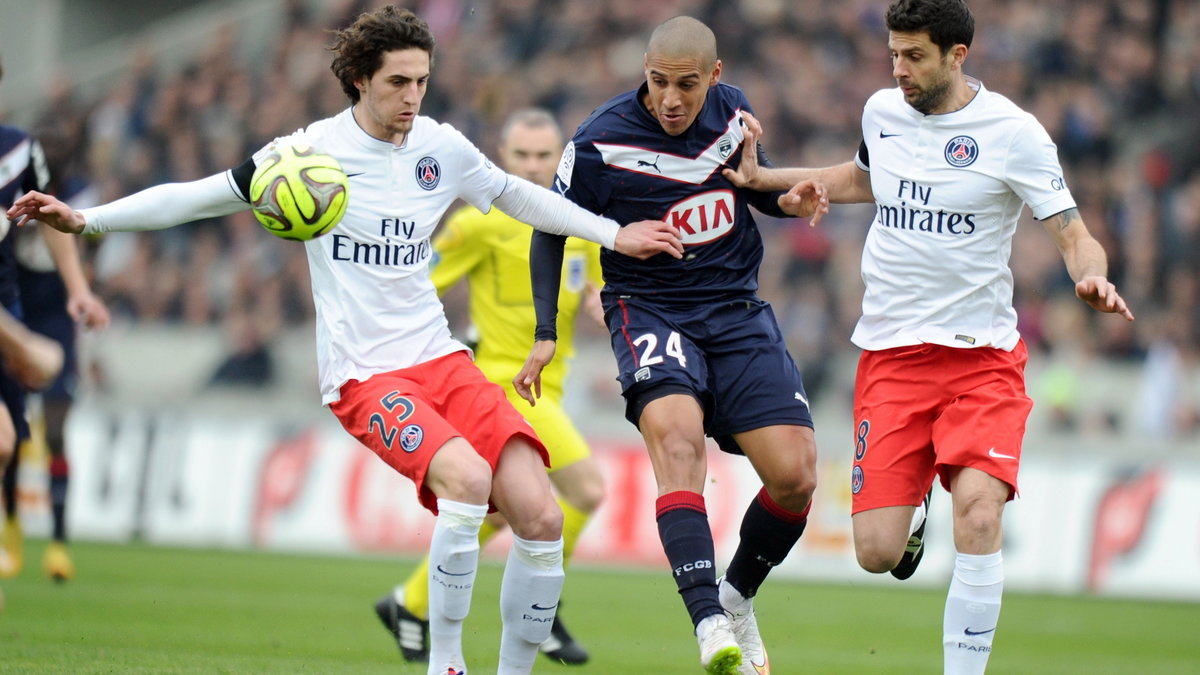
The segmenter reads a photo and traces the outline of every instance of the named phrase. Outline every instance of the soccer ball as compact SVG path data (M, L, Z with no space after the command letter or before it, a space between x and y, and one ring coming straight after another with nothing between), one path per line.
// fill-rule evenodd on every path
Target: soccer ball
M274 146L257 165L250 184L250 196L255 216L266 230L284 239L307 241L327 233L340 221L346 210L348 199L348 178L336 159L309 145L294 144Z

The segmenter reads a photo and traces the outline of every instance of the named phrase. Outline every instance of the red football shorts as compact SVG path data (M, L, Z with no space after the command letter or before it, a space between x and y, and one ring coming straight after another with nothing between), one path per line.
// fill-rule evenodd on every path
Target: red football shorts
M329 407L347 431L392 467L415 482L421 504L436 514L436 496L424 484L430 461L439 448L452 438L463 437L495 470L504 445L514 437L523 437L542 455L543 462L549 465L548 454L532 428L508 401L503 390L486 379L465 352L456 352L412 367L374 375L365 381L351 380L342 386L340 399Z
M1027 358L1027 348L1022 340L1011 352L990 348L957 348L928 344L862 352L855 382L854 462L851 479L852 513L882 507L920 504L936 474L948 491L951 467L973 467L1007 483L1015 495L1022 440L1032 401L1026 394L1023 373Z

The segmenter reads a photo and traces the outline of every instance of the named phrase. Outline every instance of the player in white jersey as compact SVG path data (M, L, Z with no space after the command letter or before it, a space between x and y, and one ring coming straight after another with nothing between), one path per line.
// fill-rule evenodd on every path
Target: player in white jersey
M823 202L875 202L878 208L863 251L864 309L851 340L863 350L855 386L855 459L851 477L854 541L859 564L868 571L908 578L923 555L924 519L934 478L952 494L956 558L943 620L944 669L956 675L984 673L998 621L1003 584L1001 517L1005 503L1017 494L1017 471L1026 419L1032 406L1024 387L1025 346L1017 332L1009 261L1012 240L1023 204L1027 204L1057 244L1080 299L1098 311L1134 318L1108 278L1105 251L1089 233L1064 182L1053 142L1035 118L962 72L974 30L974 19L962 0L898 0L886 14L894 76L900 87L878 92L867 101L862 118L863 141L855 161L823 169L757 169L749 152L731 179L761 189L781 189L809 178L823 182L825 194L794 194L780 198L785 208L824 208ZM748 134L757 138L762 129L751 119Z
M499 387L487 381L471 361L467 348L452 338L428 270L431 234L447 208L459 198L486 212L492 205L537 228L592 240L616 251L646 257L662 252L682 257L678 232L658 220L622 226L577 207L549 191L496 168L455 129L418 115L432 66L434 39L425 23L412 13L389 5L361 16L334 37L332 69L353 104L347 111L316 123L282 141L305 141L336 157L350 177L350 201L344 218L330 234L306 244L317 316L317 351L322 399L350 433L417 485L420 502L438 515L430 546L430 675L459 675L466 672L461 641L477 566L479 528L491 505L506 516L515 535L501 587L502 633L498 673L527 673L549 633L562 584L562 514L550 491L544 447ZM155 229L245 210L253 159L235 169L190 183L159 185L106 205L79 211L36 191L19 199L7 214L20 224L34 217L68 233Z

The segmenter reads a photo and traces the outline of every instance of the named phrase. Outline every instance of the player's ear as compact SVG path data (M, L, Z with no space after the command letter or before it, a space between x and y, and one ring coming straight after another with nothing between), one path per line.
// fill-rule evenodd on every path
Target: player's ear
M720 59L716 59L710 76L709 87L714 86L719 82L723 64Z
M968 48L966 45L960 43L952 46L951 51L951 56L954 67L961 70L967 56Z

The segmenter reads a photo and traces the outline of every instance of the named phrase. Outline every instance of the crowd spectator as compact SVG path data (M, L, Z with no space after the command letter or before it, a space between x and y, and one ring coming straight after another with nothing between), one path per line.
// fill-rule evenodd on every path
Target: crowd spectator
M1200 133L1195 112L1200 100L1200 5L1192 0L994 0L971 3L980 25L968 71L1035 114L1055 139L1073 193L1088 226L1110 254L1110 277L1148 320L1130 326L1088 313L1095 341L1086 347L1089 356L1139 363L1153 352L1157 364L1168 354L1193 370L1200 339ZM844 150L858 145L861 104L878 88L892 86L882 20L886 0L734 0L612 0L511 0L501 3L424 0L413 8L429 21L439 41L436 77L447 84L431 89L422 111L465 131L481 148L495 147L500 124L514 109L547 107L571 130L611 93L635 87L641 81L640 54L650 29L672 15L690 14L713 26L727 66L722 79L745 89L767 131L763 145L779 164L823 166L846 160ZM157 69L154 55L142 46L130 51L128 67L100 98L84 99L68 83L56 82L46 95L43 118L73 141L104 201L162 181L192 180L236 164L264 142L348 105L325 66L326 29L379 2L344 0L319 13L300 0L286 1L279 39L267 41L256 59L238 58L239 29L231 25L214 32L206 48L177 70ZM97 290L118 315L134 320L216 324L263 316L258 333L312 321L303 247L265 236L244 216L152 233L113 235L93 244ZM831 354L850 348L847 337L859 310L858 259L872 211L837 206L817 232L783 221L762 224L772 256L762 270L764 293L773 303L814 396L819 397ZM1012 256L1022 330L1036 358L1082 357L1053 343L1053 326L1072 320L1070 305L1053 300L1072 287L1040 227L1021 227ZM1196 418L1181 411L1170 418L1194 432ZM1061 422L1070 422L1070 401L1062 401Z

